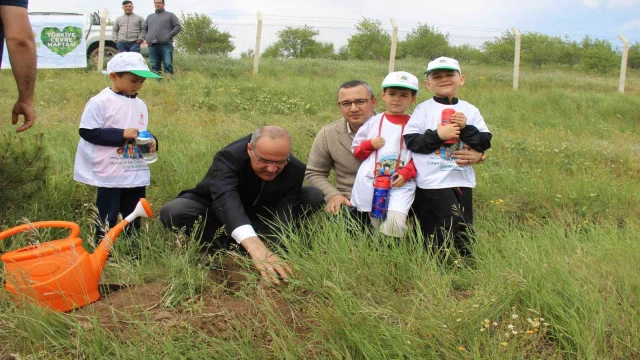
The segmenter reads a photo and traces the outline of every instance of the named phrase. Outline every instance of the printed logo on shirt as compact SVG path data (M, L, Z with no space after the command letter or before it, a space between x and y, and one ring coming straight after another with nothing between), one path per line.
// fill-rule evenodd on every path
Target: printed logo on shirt
M138 121L138 125L145 126L145 122L144 121L145 117L143 113L140 113L139 119Z
M109 165L122 166L124 172L144 170L149 170L145 162L137 159L143 159L142 154L136 144L135 139L128 139L124 141L123 146L116 149L116 156L110 157L117 160L112 160Z
M439 166L440 171L467 171L468 169L464 166L461 167L457 165L453 157L453 153L458 150L469 149L469 146L460 142L456 143L456 144L448 146L443 145L438 150L431 154L430 164Z
M385 153L380 157L375 165L373 176L391 176L395 174L396 170L396 165L398 161L398 157L397 153ZM399 170L405 166L405 159L400 159L400 163L397 167Z

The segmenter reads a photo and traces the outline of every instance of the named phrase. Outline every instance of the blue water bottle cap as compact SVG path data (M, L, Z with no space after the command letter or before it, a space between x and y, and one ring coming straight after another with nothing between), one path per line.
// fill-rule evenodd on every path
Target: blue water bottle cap
M138 134L138 138L143 139L148 139L152 138L152 136L150 132L146 130L142 131L141 130Z

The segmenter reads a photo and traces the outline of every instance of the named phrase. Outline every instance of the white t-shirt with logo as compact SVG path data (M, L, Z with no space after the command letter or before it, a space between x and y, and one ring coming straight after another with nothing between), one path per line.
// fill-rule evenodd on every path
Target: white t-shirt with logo
M379 169L383 169L386 175L391 175L391 171L396 169L396 165L401 145L402 149L400 156L400 169L412 159L412 152L407 149L402 138L402 126L394 124L383 118L384 113L375 115L362 125L358 131L352 143L352 151L364 141L376 137L380 134L385 140L385 145L377 150L377 158L375 151L366 159L362 163L358 170L352 190L351 203L363 212L371 212L374 188L374 172L379 175ZM406 182L402 187L390 189L388 210L395 211L407 214L414 200L416 184L414 180ZM379 127L382 120L382 128Z
M458 187L475 187L476 183L475 173L472 166L458 166L452 156L453 151L463 149L464 143L459 140L458 144L449 147L443 146L432 154L413 153L413 158L417 173L416 180L418 187L424 189L436 189ZM426 130L437 130L437 126L441 123L443 109L453 109L457 112L463 112L467 118L467 125L473 125L481 132L489 132L484 120L477 108L466 101L460 100L454 105L441 104L430 98L416 107L406 127L405 134L424 134Z
M147 164L138 150L134 140L123 140L122 147L96 145L81 138L77 150L74 169L74 180L83 183L99 187L116 188L128 188L146 186L150 185L150 172ZM140 98L131 98L117 94L107 87L97 95L90 99L84 110L79 127L84 129L109 128L117 128L121 129L136 128L142 131L147 129L148 123L148 108Z

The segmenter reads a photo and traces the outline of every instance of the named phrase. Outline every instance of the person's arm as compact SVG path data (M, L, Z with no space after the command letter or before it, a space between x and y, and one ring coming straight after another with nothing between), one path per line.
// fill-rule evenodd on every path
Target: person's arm
M12 124L17 124L21 114L24 118L24 123L15 131L20 132L28 129L35 123L36 115L34 104L34 93L36 78L37 56L34 36L28 16L28 9L16 6L0 6L0 18L2 22L6 40L6 44L14 77L16 81L19 95L12 111Z
M86 141L96 145L105 146L119 147L123 145L123 137L125 129L113 128L97 128L91 129L83 128L79 128L79 136Z
M118 42L119 24L120 17L116 19L117 20L113 23L112 30L112 37L113 41L117 43Z
M181 31L181 27L180 22L178 18L175 14L172 13L172 15L170 19L171 26L172 28L168 36L172 39Z
M358 145L353 148L353 153L356 158L362 161L363 161L369 157L376 149L373 145L372 141L374 141L372 139L368 139L363 141Z
M330 172L333 166L333 160L329 151L325 133L326 129L322 129L314 139L309 156L305 174L305 178L308 184L319 188L322 192L328 205L324 208L326 213L338 214L342 205L351 206L351 202L337 189L333 185L329 180Z
M483 152L489 149L491 145L492 134L488 132L480 132L475 126L471 125L466 125L461 131L460 136L460 140L461 140L472 148L479 152Z
M290 267L271 251L266 246L256 235L243 240L241 244L253 260L255 266L261 274L261 278L277 285L279 284L278 275L287 283L289 277L293 277L293 273Z
M405 134L403 138L408 149L415 153L426 154L430 154L434 152L439 149L442 145L443 141L439 136L437 130L433 130L427 129L424 134Z
M370 125L374 123L373 119L370 119L361 126L358 131L354 137L351 149L353 154L358 160L363 161L369 157L376 149L384 145L384 140L379 137L372 139L367 139L369 132Z
M430 154L439 149L442 145L442 140L438 134L437 129L429 129L427 125L428 121L427 120L428 106L423 103L416 107L410 119L407 123L403 137L406 147L414 153L426 154Z
M216 216L225 226L226 231L246 250L253 260L263 279L279 284L278 275L285 281L292 275L291 269L266 247L263 241L257 236L245 211L239 193L239 178L237 172L237 162L231 151L222 150L215 155L214 160L206 176L213 203L213 209Z
M398 174L402 176L404 176L403 177L406 183L407 182L415 178L417 173L415 165L413 159L411 159L407 165L406 165L402 168L398 170Z
M477 108L469 104L470 106L467 125L462 130L460 134L460 138L463 142L479 152L483 152L487 150L491 147L491 142L492 136L482 116Z
M457 150L453 152L452 156L455 160L458 166L466 166L470 165L479 164L485 160L486 156L486 152L479 152L471 148L466 148L462 150Z
M340 191L335 188L329 179L330 172L333 166L333 161L330 154L326 140L325 129L322 129L317 135L313 142L309 156L305 174L305 178L308 184L319 188L323 193L325 197L325 200L329 200L332 196L340 195Z
M140 37L142 40L146 40L146 36L148 31L148 16L143 22L142 27L142 31Z
M142 16L137 16L138 24L138 26L140 30L140 32L137 39L137 42L140 43L144 42L144 37L142 32L142 28L143 30L145 20L144 19Z

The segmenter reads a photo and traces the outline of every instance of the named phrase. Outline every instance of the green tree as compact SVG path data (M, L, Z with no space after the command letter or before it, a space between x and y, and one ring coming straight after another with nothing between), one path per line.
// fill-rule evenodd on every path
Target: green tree
M451 56L459 61L467 63L468 62L486 62L485 54L479 49L467 44L459 46L451 46L450 49Z
M361 60L385 60L389 58L391 45L391 36L382 29L382 25L380 21L365 18L356 25L357 32L348 39L349 58Z
M426 24L419 24L417 28L412 29L410 33L407 35L405 40L400 42L398 46L399 52L398 50L399 57L411 57L431 60L441 56L453 56L448 40L448 36L441 33Z
M349 58L349 49L348 45L344 45L340 47L336 55L336 59L341 60L348 60Z
M628 67L634 69L640 69L640 43L636 42L634 45L630 46L628 54Z
M195 13L187 14L182 13L181 18L182 30L176 39L176 43L178 50L185 53L198 54L210 54L223 56L227 56L235 47L230 40L232 36L227 32L220 31L209 16Z
M40 133L32 137L18 136L11 132L1 132L0 137L0 204L0 218L6 218L11 214L14 207L26 203L41 191L46 182L46 171L49 165L50 158L44 145L44 135Z
M514 62L515 44L515 36L508 30L502 34L502 36L494 41L488 41L484 43L482 47L484 51L487 60L489 63Z
M333 44L320 42L314 39L319 35L318 31L309 26L305 25L300 27L287 27L283 30L278 32L278 36L279 40L264 50L262 57L287 58L331 58L334 54L334 49Z
M540 67L547 64L558 64L559 55L564 43L560 38L538 33L528 33L522 35L521 55L521 59L523 63L534 65L536 67Z
M574 40L570 40L569 38L565 38L564 42L559 54L558 58L558 62L561 64L568 65L572 67L580 63L581 48L578 42Z
M593 39L587 36L583 40L581 46L582 48L581 63L585 69L606 72L611 71L619 66L620 62L620 57L612 47L611 43L607 40Z
M255 52L254 49L247 49L247 50L241 53L240 56L243 59L253 59L254 57Z

